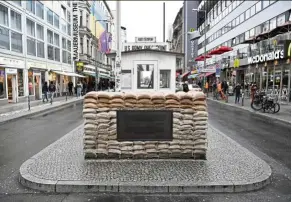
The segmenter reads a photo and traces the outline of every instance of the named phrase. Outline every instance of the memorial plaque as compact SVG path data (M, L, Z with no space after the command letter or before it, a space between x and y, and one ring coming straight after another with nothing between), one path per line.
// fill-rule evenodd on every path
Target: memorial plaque
M120 141L171 141L173 138L173 112L168 110L118 110L117 113L117 140Z

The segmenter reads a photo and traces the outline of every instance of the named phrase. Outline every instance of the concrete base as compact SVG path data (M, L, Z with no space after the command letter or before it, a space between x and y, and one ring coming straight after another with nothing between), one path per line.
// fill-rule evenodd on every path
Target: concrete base
M50 192L68 193L73 192L107 192L164 193L171 192L175 193L208 192L238 192L249 191L259 189L270 183L271 169L267 163L257 157L225 135L210 126L208 132L208 138L209 142L206 162L203 160L157 159L141 160L137 159L125 160L84 160L82 149L82 143L83 125L76 129L49 146L25 162L20 169L20 183L25 186L34 189Z

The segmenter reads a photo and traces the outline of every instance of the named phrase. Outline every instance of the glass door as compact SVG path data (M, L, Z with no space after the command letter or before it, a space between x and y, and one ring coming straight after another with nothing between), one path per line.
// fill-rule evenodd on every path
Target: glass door
M40 100L41 98L41 76L37 74L35 74L34 77L34 81L35 89L34 87L35 91L35 98L36 100Z
M8 74L7 77L8 94L8 102L12 103L16 103L16 96L17 98L16 93L17 95L16 86L17 86L16 83L16 75L10 74Z

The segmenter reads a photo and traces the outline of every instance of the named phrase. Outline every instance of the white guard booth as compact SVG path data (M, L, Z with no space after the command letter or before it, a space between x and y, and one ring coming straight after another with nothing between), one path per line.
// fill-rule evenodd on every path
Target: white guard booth
M144 91L175 92L176 86L176 64L177 58L183 58L185 54L166 51L155 50L151 49L144 49L140 50L137 50L122 52L121 73L121 91L124 92L131 91L135 92ZM115 53L111 53L106 55L111 58L114 65Z

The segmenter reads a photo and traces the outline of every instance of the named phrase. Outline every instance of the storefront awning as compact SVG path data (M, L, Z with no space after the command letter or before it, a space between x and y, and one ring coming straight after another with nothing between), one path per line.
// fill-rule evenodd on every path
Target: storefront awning
M188 76L188 79L193 79L197 77L198 77L199 74L192 74Z
M216 74L212 72L206 72L208 73L204 73L200 74L200 77L207 77L213 74Z
M182 78L188 75L189 73L190 75L190 71L186 72L181 76Z
M71 72L56 71L52 71L54 72L61 75L71 76L76 77L80 77L84 78L84 76Z

